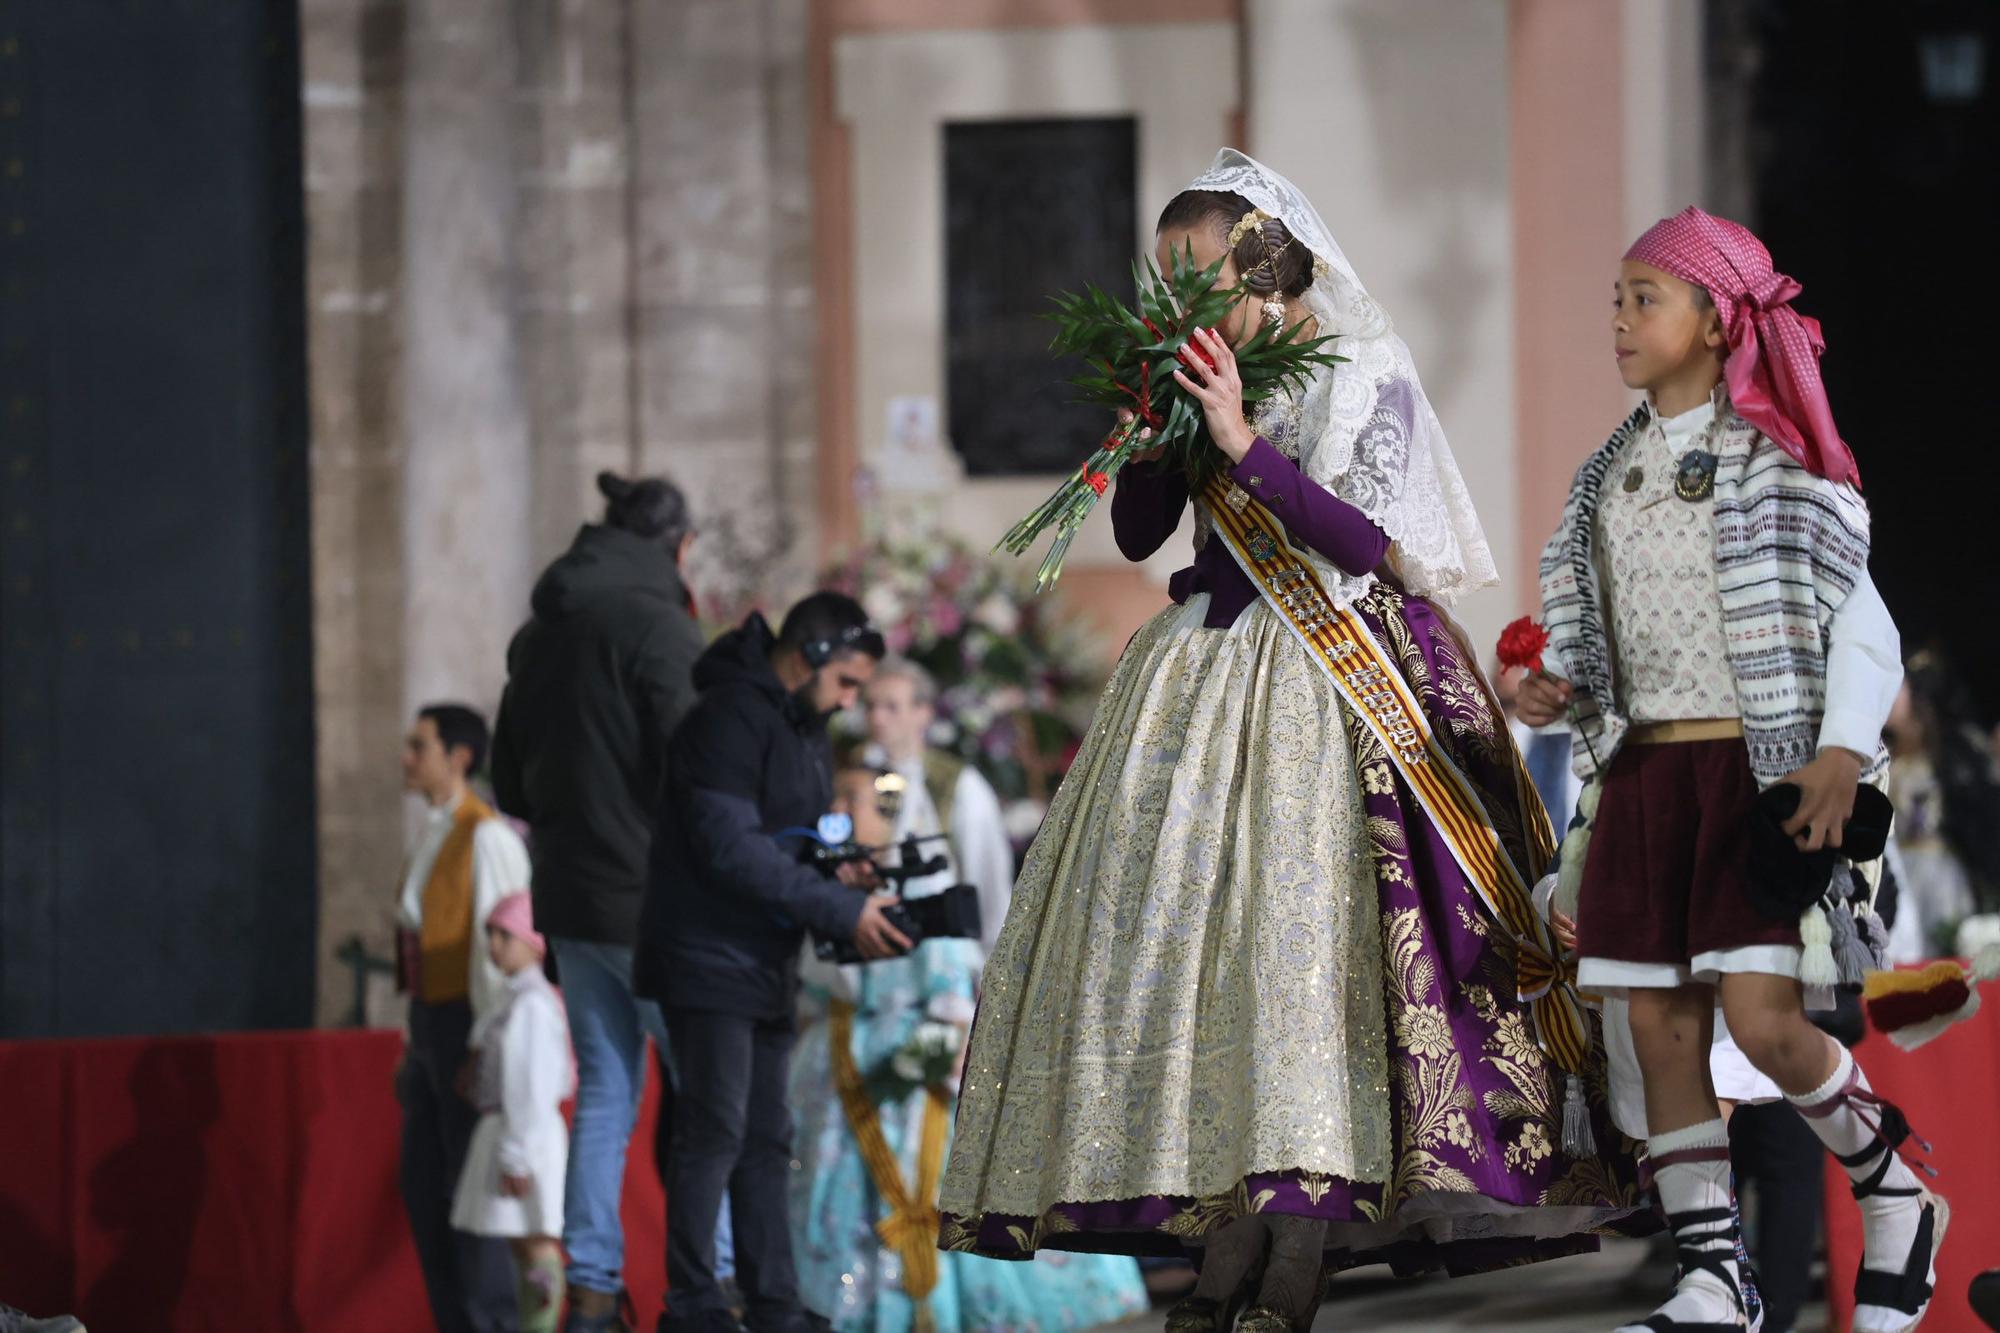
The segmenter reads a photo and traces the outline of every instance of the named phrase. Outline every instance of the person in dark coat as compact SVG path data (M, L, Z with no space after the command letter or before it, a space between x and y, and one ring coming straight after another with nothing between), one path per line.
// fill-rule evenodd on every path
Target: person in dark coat
M632 994L631 975L655 812L670 738L695 699L692 669L704 646L678 567L695 535L683 493L662 478L630 480L605 472L597 480L607 503L603 522L582 528L568 552L551 564L533 591L531 617L509 648L509 677L496 728L491 772L500 807L531 825L534 918L549 942L567 1005L578 1069L578 1091L566 1186L564 1241L570 1257L571 1331L593 1333L616 1328L624 1259L620 1205L625 1159L643 1086L645 1038L666 1049L666 1030L657 1006Z
M732 1205L738 1268L750 1329L771 1333L823 1327L799 1302L786 1209L793 1129L786 1096L800 956L806 932L854 941L866 957L893 957L911 944L882 914L894 897L857 891L876 883L872 866L843 866L836 880L812 863L802 830L814 829L833 799L827 719L855 703L885 648L852 598L819 592L794 606L776 636L760 614L716 642L695 666L700 699L672 741L655 838L635 978L637 991L662 1001L680 1078L668 1163L668 1303L661 1330L734 1329L715 1271L714 1222L725 1190Z

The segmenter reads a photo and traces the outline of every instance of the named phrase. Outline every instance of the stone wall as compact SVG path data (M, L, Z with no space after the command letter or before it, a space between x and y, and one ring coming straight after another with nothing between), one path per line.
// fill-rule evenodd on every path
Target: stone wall
M306 134L321 912L320 1022L343 1022L352 1007L352 976L333 956L356 935L379 958L390 954L389 913L412 810L400 793L398 738L417 704L448 696L491 710L504 682L504 650L537 572L596 510L593 476L601 469L663 471L688 487L703 534L691 574L706 605L727 610L799 592L816 562L805 0L302 0Z

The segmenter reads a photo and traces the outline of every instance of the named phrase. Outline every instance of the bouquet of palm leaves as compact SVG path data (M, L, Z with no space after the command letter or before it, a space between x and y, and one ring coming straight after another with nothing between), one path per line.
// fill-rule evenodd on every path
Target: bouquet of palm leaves
M1083 357L1089 369L1068 381L1082 392L1079 401L1131 414L1053 495L1003 536L998 548L1020 556L1049 528L1057 533L1037 572L1037 592L1055 584L1073 539L1122 467L1139 452L1162 447L1162 462L1183 472L1196 493L1229 462L1210 437L1201 406L1172 376L1177 364L1198 372L1211 368L1204 353L1188 342L1195 330L1218 325L1247 293L1245 286L1215 287L1223 259L1198 270L1189 247L1173 254L1165 276L1150 258L1135 266L1136 310L1096 287L1057 295L1050 319L1058 326L1051 350ZM1247 405L1262 401L1286 386L1301 389L1314 368L1346 360L1323 350L1335 335L1300 339L1301 323L1287 328L1262 323L1253 339L1233 350Z

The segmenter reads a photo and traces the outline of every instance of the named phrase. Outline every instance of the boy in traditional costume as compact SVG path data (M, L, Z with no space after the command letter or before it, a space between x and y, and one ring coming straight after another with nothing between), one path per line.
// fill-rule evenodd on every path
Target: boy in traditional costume
M1829 942L1850 954L1863 922L1843 895L1851 873L1822 850L1841 847L1861 779L1881 771L1880 733L1900 682L1898 634L1868 576L1869 520L1853 458L1835 429L1819 374L1820 327L1790 308L1799 290L1746 228L1691 208L1654 226L1627 252L1616 284L1613 347L1625 383L1649 398L1581 468L1540 568L1551 672L1522 682L1519 710L1531 725L1572 714L1592 821L1580 892L1580 988L1626 998L1641 1071L1653 1178L1680 1248L1681 1277L1672 1298L1636 1330L1699 1333L1745 1326L1726 1132L1711 1078L1710 1050L1717 1000L1742 1054L1784 1092L1851 1176L1867 1229L1854 1328L1869 1333L1913 1328L1927 1307L1947 1211L1895 1153L1908 1127L1873 1094L1849 1052L1807 1020L1801 980L1820 987L1836 981ZM1772 912L1766 874L1752 874L1759 820L1780 820L1801 854L1821 857L1806 911Z

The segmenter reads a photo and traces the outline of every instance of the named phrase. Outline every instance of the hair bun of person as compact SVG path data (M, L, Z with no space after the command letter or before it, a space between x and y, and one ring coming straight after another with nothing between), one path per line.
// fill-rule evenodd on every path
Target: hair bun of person
M621 501L632 494L634 483L612 471L606 470L600 472L596 478L596 484L599 491L606 499L615 503Z

